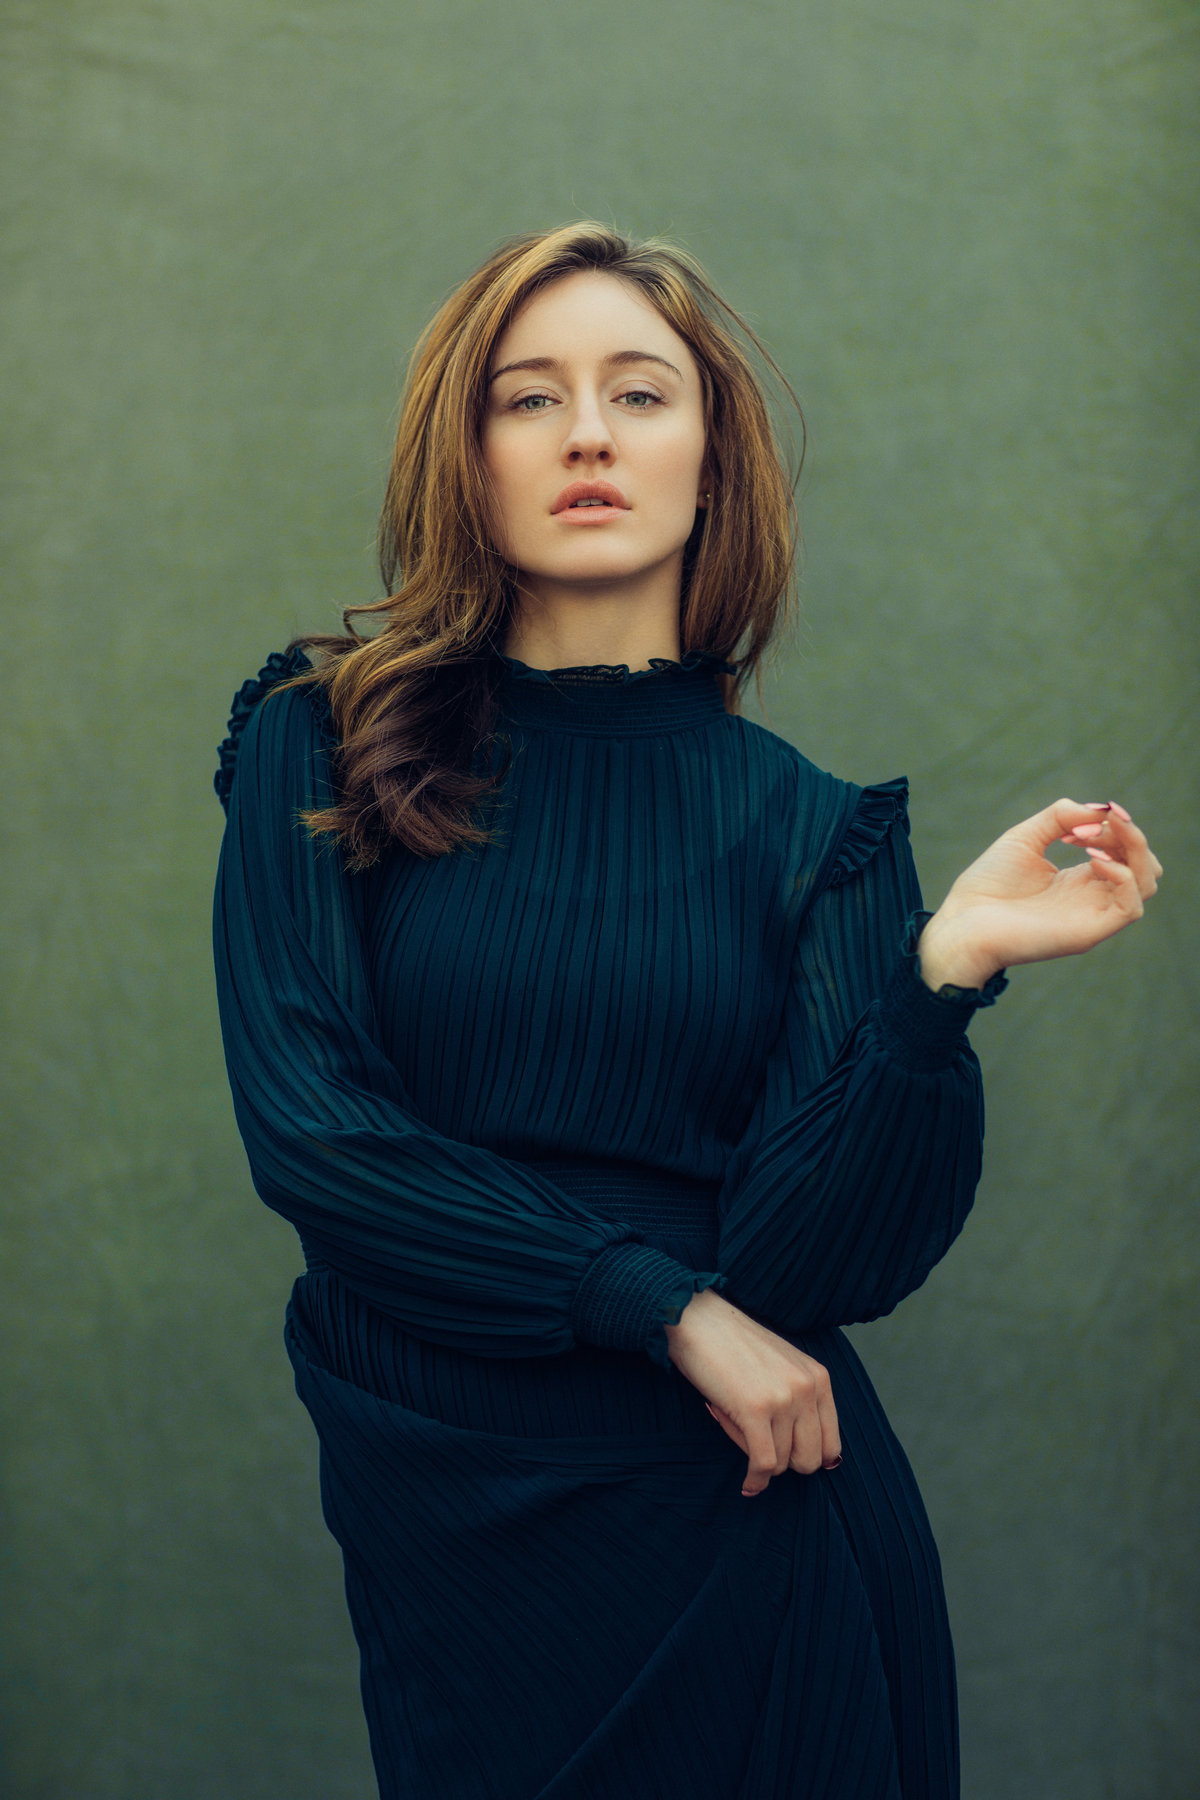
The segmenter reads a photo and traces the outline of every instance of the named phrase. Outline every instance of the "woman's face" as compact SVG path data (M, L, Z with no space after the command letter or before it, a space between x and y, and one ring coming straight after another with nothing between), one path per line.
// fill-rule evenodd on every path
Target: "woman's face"
M558 280L529 299L499 339L491 360L489 398L483 433L483 455L497 495L497 545L534 593L566 584L604 585L671 571L681 577L683 551L705 493L703 396L697 365L687 345L631 283L599 271L579 271Z

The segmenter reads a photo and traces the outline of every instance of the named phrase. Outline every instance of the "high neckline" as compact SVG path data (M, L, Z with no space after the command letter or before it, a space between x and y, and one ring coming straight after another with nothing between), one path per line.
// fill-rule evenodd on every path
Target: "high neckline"
M707 651L690 651L680 660L650 658L650 668L631 670L628 665L594 664L547 670L535 668L515 658L496 653L503 672L498 695L501 719L514 725L591 736L641 736L702 726L727 715L717 674L736 672L734 665Z

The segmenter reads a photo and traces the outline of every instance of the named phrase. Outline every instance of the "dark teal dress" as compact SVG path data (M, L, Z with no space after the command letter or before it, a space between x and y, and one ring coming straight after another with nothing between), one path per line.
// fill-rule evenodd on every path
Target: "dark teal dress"
M510 746L491 846L424 861L401 849L355 876L296 819L331 793L329 721L311 690L268 691L304 659L273 659L239 694L217 784L230 809L215 901L217 976L230 1082L257 1192L296 1226L307 1258L285 1324L297 1386L319 1432L324 1516L342 1548L373 1752L383 1800L950 1800L958 1791L953 1661L936 1552L909 1465L840 1326L886 1313L922 1282L963 1226L980 1170L982 1091L965 1023L1001 989L931 994L914 970L921 902L909 847L903 780L863 789L821 772L775 734L724 711L715 658L548 672L498 658L499 738L479 753L493 767ZM664 1324L708 1284L829 1367L845 1457L837 1472L778 1477L754 1500L739 1493L746 1461L668 1358Z

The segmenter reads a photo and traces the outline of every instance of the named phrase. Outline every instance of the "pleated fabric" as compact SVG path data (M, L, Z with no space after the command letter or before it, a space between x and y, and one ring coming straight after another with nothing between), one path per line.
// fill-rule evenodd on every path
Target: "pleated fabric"
M289 1304L285 1342L320 1439L322 1505L343 1552L373 1752L383 1800L950 1800L958 1791L953 1663L935 1547L908 1465L840 1325L886 1313L923 1281L963 1226L979 1174L983 1099L965 1025L1005 984L931 994L915 970L922 906L908 841L904 781L862 789L821 772L776 735L725 712L714 657L546 672L500 657L498 733L479 765L503 771L489 845L423 860L399 848L357 876L297 818L333 794L331 723L313 689L274 688L306 664L279 654L237 696L216 785L229 811L214 908L217 978L231 1089L257 1192L297 1227L308 1263ZM739 1494L745 1461L668 1359L665 1327L708 1285L824 1363L832 1376L845 1450L837 1473L779 1477L754 1501Z

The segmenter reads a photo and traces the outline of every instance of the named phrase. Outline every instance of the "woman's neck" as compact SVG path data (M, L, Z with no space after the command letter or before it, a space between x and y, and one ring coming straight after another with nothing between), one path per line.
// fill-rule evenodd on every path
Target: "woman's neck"
M547 669L596 665L627 665L631 670L649 668L651 658L681 659L678 586L666 592L586 591L530 592L522 588L517 610L503 644L504 653L533 667Z

